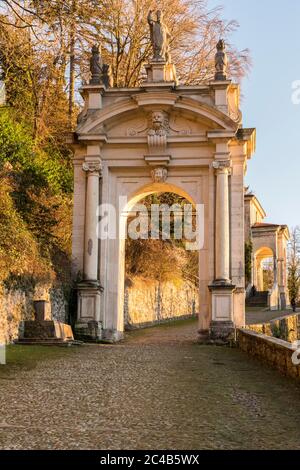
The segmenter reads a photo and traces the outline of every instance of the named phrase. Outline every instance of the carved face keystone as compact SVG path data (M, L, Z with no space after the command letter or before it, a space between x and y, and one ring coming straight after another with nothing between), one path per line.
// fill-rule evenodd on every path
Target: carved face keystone
M163 127L164 125L165 118L162 112L153 112L152 115L152 124L154 129L159 129Z

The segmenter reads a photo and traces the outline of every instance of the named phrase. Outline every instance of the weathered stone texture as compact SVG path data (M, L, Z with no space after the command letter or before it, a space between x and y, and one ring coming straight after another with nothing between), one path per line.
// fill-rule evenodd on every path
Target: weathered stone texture
M34 311L33 302L36 300L45 300L51 303L52 318L63 323L66 321L67 311L67 305L62 290L58 288L54 288L50 286L38 286L33 290L8 290L4 289L0 291L0 343L9 343L18 338L23 329L23 322L34 320Z
M134 278L130 285L125 288L125 301L124 308L125 324L131 326L143 326L154 323L176 318L193 316L198 312L199 306L199 296L198 289L193 284L183 281L178 284L170 282L164 282L160 286L158 282Z
M248 329L257 333L260 333L271 337L278 338L291 343L295 341L300 340L300 315L292 315L281 318L273 320L269 323L260 324L247 326L247 330Z
M294 365L292 359L295 349L291 343L275 338L249 330L243 330L241 329L237 331L237 339L239 347L250 355L253 356L275 368L285 375L295 378L300 379L300 365Z

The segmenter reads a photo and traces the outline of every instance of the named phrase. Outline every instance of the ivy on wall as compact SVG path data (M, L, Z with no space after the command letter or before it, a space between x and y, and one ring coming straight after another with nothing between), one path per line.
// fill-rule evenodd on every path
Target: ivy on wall
M246 286L251 282L252 264L252 258L253 246L251 241L247 242L245 242L245 276Z

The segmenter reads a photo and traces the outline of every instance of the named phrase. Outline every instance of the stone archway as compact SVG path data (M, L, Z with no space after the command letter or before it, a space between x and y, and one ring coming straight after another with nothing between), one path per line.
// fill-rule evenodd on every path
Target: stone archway
M122 338L124 329L123 317L124 285L125 240L117 236L114 240L102 240L100 258L101 262L100 275L100 282L104 289L102 296L101 322L105 339L114 341ZM160 183L151 181L147 171L144 178L149 182L140 186L142 175L138 178L127 176L124 178L120 176L116 178L118 188L115 194L116 198L121 200L121 207L118 200L110 201L117 208L116 217L118 221L117 227L117 231L123 233L127 219L127 215L131 208L146 196L152 194L164 192L172 192L185 198L193 204L204 205L203 192L201 185L201 176L190 177L170 176L167 183ZM200 289L201 307L201 318L199 321L199 328L204 329L209 327L209 305L207 283L202 282ZM205 248L199 252L199 263L202 267L200 277L207 279L209 268L207 264L208 259L205 255Z
M272 310L285 309L289 302L287 279L287 271L286 250L289 237L289 232L287 226L267 223L256 223L251 229L253 245L253 264L252 283L258 291L263 291L262 272L261 266L264 260L270 258L273 262L273 285L269 288L268 307Z
M199 330L202 337L227 339L233 333L234 327L245 324L244 238L244 179L246 164L255 148L255 129L242 129L238 98L239 94L238 86L223 78L202 86L180 86L176 82L168 81L166 73L156 80L152 69L158 64L150 63L148 69L148 79L139 88L129 89L107 88L103 83L85 85L82 90L85 105L76 130L68 140L74 151L73 273L78 282L78 305L76 333L80 337L117 341L123 334L122 296L123 282L120 272L122 261L122 248L118 236L99 240L97 229L99 222L99 206L112 206L115 212L118 229L120 217L119 199L126 198L127 204L151 192L173 190L204 207L204 244L200 252L200 317ZM168 67L160 63L159 68Z

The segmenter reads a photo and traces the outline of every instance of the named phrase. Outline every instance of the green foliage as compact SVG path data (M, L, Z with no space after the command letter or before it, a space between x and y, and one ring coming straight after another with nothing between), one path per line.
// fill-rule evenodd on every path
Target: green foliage
M245 243L245 277L246 285L247 285L251 282L252 264L252 255L253 249L252 242L250 241Z
M10 163L15 171L15 179L23 193L33 186L35 190L48 187L53 193L66 192L71 192L72 188L72 173L69 157L64 159L58 150L49 145L45 149L36 147L35 143L30 133L30 129L14 120L12 111L6 110L0 111L0 168L6 162Z
M0 238L0 279L8 285L27 286L43 279L48 281L56 276L66 278L65 271L69 272L71 219L70 205L72 186L72 175L69 155L63 156L58 149L49 144L45 149L37 145L33 138L29 128L14 119L14 111L9 109L2 109L0 113L0 189L1 193Z
M291 230L290 238L288 246L288 286L290 301L294 311L295 311L297 302L299 300L300 282L300 228L296 227Z
M288 268L288 286L290 301L292 306L296 304L298 300L299 296L300 284L300 280L299 271L298 267L294 265L290 265Z
M13 200L10 195L12 190L8 180L0 172L0 282L14 279L26 276L27 283L33 284L35 280L40 280L51 276L49 268L40 255L38 244L20 215L15 208Z

